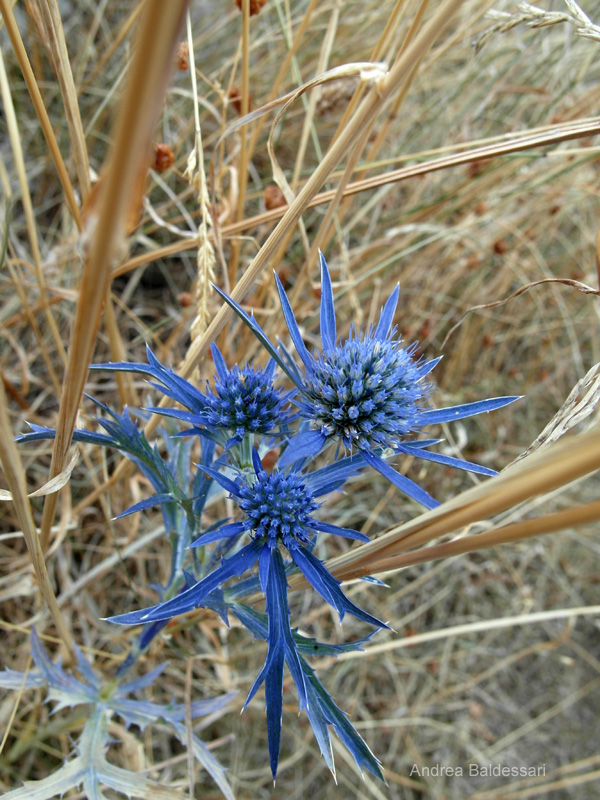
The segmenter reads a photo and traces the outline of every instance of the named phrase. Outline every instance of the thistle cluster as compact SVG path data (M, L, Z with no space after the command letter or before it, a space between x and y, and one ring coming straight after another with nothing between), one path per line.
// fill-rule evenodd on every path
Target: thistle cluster
M265 370L227 365L219 349L213 344L214 382L199 389L159 362L148 348L147 363L108 363L94 365L94 369L139 373L152 378L151 385L176 404L172 407L154 405L144 411L162 414L167 427L175 420L188 426L165 438L170 453L166 460L148 442L125 410L120 417L102 405L109 418L99 420L106 433L76 430L74 439L115 447L134 460L151 482L156 493L122 513L127 514L159 504L172 542L172 572L155 605L109 618L120 625L144 625L127 665L133 662L170 618L200 607L212 608L226 620L233 613L252 634L268 643L265 663L249 692L248 703L264 682L271 769L275 778L279 759L283 705L283 678L286 664L297 688L300 710L306 712L327 765L334 771L330 733L332 727L359 766L382 778L380 764L316 677L306 656L360 648L364 640L334 647L305 637L291 626L287 577L298 572L342 619L347 612L373 628L370 634L388 626L352 602L315 552L315 544L325 534L366 542L366 535L323 519L320 500L363 471L374 468L412 500L429 509L439 504L428 492L391 466L396 456L410 456L490 476L494 470L437 452L432 448L441 440L421 438L424 428L501 408L517 398L501 397L440 409L431 406L433 387L427 378L440 359L417 358L415 345L404 347L393 321L400 293L396 286L381 311L378 323L365 331L352 328L346 340L337 335L332 285L326 262L321 255L320 349L308 352L287 296L276 276L281 308L298 358L272 343L256 321L226 295L219 293L256 336L271 357ZM235 510L233 518L207 527L206 502L227 494ZM192 444L199 440L202 454L195 473L188 470ZM265 599L264 613L243 600L261 590ZM21 439L50 438L55 431L37 427ZM263 466L264 453L275 448L280 455L272 469Z

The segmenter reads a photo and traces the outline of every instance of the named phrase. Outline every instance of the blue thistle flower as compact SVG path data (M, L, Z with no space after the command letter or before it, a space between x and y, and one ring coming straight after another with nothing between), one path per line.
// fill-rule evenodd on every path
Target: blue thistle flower
M286 352L287 360L283 360L256 321L220 290L221 296L247 324L298 388L299 399L294 400L300 415L312 426L291 437L279 462L281 466L315 456L333 442L359 452L363 459L409 496L429 509L439 503L414 482L394 470L385 459L386 451L420 458L488 476L497 474L494 470L460 459L429 451L440 439L418 440L413 437L429 425L461 419L500 408L519 398L514 396L493 398L442 409L433 408L427 403L434 387L426 379L440 359L415 358L417 343L405 348L392 323L399 297L399 286L395 288L382 309L378 323L367 331L359 331L353 326L347 339L338 339L331 281L325 258L320 254L322 283L320 317L321 350L311 354L306 347L284 288L275 274L276 282L284 316L294 345L302 363L299 367Z
M147 346L148 363L112 362L92 365L90 369L100 369L147 374L160 381L160 385L150 384L189 410L151 407L146 410L188 422L194 426L178 435L199 434L211 438L227 448L242 441L247 434L267 435L275 433L293 418L286 408L295 391L285 392L275 388L274 383L276 365L272 358L265 369L254 369L247 365L241 370L237 365L228 369L219 348L214 343L211 349L216 370L213 389L207 381L206 392L202 392L189 382L161 364Z
M248 531L253 539L235 554L222 560L221 566L176 597L150 608L112 617L111 621L123 624L138 624L167 619L202 606L208 595L232 577L241 575L258 563L260 583L265 592L271 554L283 545L300 571L323 598L338 611L341 620L346 612L373 625L383 628L383 623L365 612L350 601L339 588L340 583L326 569L320 560L313 555L310 543L319 531L365 542L369 541L368 537L358 531L318 520L312 513L318 508L317 498L341 487L348 477L357 473L361 465L361 457L346 458L305 476L293 469L288 474L276 468L272 473L266 473L255 448L252 452L254 476L250 479L244 474L234 480L205 465L201 468L230 493L246 516L241 521L225 524L198 537L190 547L195 548L220 540L240 537Z
M299 542L306 543L309 538L308 526L316 524L311 518L311 513L319 507L302 477L292 473L287 475L277 468L271 475L262 469L256 473L256 479L252 484L244 483L239 488L239 506L245 512L246 518L242 524L245 530L253 531L255 538L265 536L271 550L281 543L289 550L294 549Z
M287 592L287 573L281 549L291 558L288 568L295 565L321 597L337 611L341 621L346 612L378 628L389 627L354 604L341 590L340 584L312 552L315 535L322 532L362 541L369 541L365 534L320 521L314 515L320 504L316 499L339 487L360 468L362 460L356 456L340 460L334 464L306 475L292 469L286 472L276 468L269 474L263 467L257 451L252 449L253 474L244 473L234 480L205 465L203 470L231 494L245 515L241 521L226 524L202 535L193 543L192 548L225 539L237 538L248 532L253 539L235 554L222 560L220 567L172 599L149 608L112 617L110 621L122 624L134 624L160 621L211 603L211 594L234 576L240 576L258 563L259 582L265 595L268 621L268 651L266 661L250 692L247 704L264 681L265 687L271 770L275 778L278 764L282 716L283 669L287 662L298 691L300 710L306 709L311 722L323 721L309 705L308 693L314 690L306 685L308 673L298 654L298 643L290 626ZM374 759L370 767L377 773L377 763Z

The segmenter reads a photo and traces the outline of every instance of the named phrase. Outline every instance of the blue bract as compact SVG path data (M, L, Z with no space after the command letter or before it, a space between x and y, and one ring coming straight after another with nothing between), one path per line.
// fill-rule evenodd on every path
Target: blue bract
M429 509L439 504L426 491L391 467L387 460L387 455L404 454L490 476L497 473L493 470L461 459L429 451L440 439L419 440L413 437L429 425L456 420L501 408L519 398L514 396L493 398L443 409L432 408L428 401L434 387L425 380L440 359L415 359L416 344L404 348L393 324L393 317L399 300L399 287L395 288L382 309L378 323L365 332L352 328L348 339L338 339L330 273L324 258L320 253L322 282L320 316L321 351L312 353L306 348L288 298L279 278L275 276L284 317L302 365L283 361L256 321L220 290L221 295L254 332L299 389L299 397L295 402L301 416L310 422L310 428L291 437L279 463L284 466L300 459L314 457L334 441L352 451L356 449L367 462L409 496Z
M149 375L161 382L152 385L189 410L152 407L147 410L190 423L194 427L181 433L201 433L228 448L241 441L246 434L267 434L276 432L280 426L288 422L292 417L285 410L295 391L284 393L274 387L276 364L272 359L264 370L255 370L248 366L240 370L238 366L228 368L217 346L213 343L211 350L216 370L214 389L208 384L206 394L161 364L147 346L148 364L126 362L95 364L90 368L118 371L135 372Z

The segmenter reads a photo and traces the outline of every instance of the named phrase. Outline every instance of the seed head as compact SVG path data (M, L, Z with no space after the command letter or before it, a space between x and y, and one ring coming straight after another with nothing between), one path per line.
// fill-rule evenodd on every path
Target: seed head
M268 546L272 549L282 542L288 550L293 550L299 543L308 541L307 526L311 524L310 516L319 506L302 478L297 474L291 473L287 475L276 468L271 474L261 470L251 484L244 484L240 489L240 506L246 514L246 519L243 524L246 529L254 532L255 537L268 536Z
M376 338L371 331L362 337L355 329L351 337L336 347L322 350L315 359L311 369L306 370L306 400L299 401L300 414L313 422L325 437L341 439L345 447L367 450L377 447L395 447L400 439L415 431L418 426L419 404L429 391L429 385L422 383L418 362L413 359L415 347L403 348L398 341Z

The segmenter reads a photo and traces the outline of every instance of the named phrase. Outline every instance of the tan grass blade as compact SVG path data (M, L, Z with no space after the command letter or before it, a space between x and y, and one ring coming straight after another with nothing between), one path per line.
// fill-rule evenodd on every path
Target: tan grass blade
M46 0L39 5L48 41L55 72L61 91L72 146L73 158L75 163L82 200L84 203L90 191L89 163L87 149L79 108L76 89L74 81L61 18L57 0Z
M43 553L27 493L25 473L18 452L10 422L6 397L2 383L0 381L0 461L29 553L42 595L48 607L58 633L69 653L70 657L74 659L74 650L70 634L59 609L46 566Z
M45 496L61 490L67 483L75 467L79 460L80 452L79 446L76 446L72 457L69 463L61 473L46 483L41 487L33 492L29 493L26 497L30 498ZM13 497L10 491L0 490L0 501L12 501Z
M108 287L110 271L115 257L125 245L125 224L128 210L140 201L135 195L145 184L139 179L147 170L152 134L161 109L176 46L187 6L187 0L177 0L166 4L158 0L147 1L127 86L116 122L115 143L98 201L98 212L91 238L89 254L85 262L69 349L69 356L61 400L51 467L51 479L61 471L70 442ZM42 522L42 546L46 547L56 505L56 495L51 495L46 500Z
M347 197L365 191L373 190L389 183L399 182L433 172L463 165L486 158L492 158L538 147L550 146L557 143L600 134L600 119L595 118L588 120L580 121L536 129L518 136L512 134L505 140L484 145L448 155L350 183L343 194ZM194 241L185 239L165 246L131 259L113 271L112 278L118 277L155 260L173 255L194 248ZM287 208L276 208L235 223L224 226L221 230L222 236L231 236L267 223L276 221L286 214ZM307 203L306 208L312 208L332 201L335 197L337 190L329 190L317 194Z
M52 314L48 301L46 288L42 269L41 256L32 202L27 177L17 120L3 57L0 52L0 92L2 97L15 166L18 176L21 192L21 199L25 214L28 236L36 279L38 286L42 305L50 331L59 355L64 363L66 359L66 355L59 330Z
M395 571L416 564L438 559L447 558L504 544L511 543L536 536L547 535L568 528L572 528L600 520L600 500L569 508L555 513L503 526L499 526L489 531L433 546L418 549L407 553L389 557L373 563L369 567L372 573Z
M392 529L371 543L363 545L329 562L327 567L340 579L349 579L371 574L373 565L389 559L434 539L454 532L465 526L506 510L528 499L560 488L600 468L600 425L566 441L560 441L538 451L506 469L498 476L490 479L411 521ZM598 508L584 506L583 519L593 519ZM550 515L550 524L564 526L565 516ZM543 532L543 526L539 526L533 536ZM529 530L534 530L533 523L525 522L518 525L533 525ZM296 588L295 577L289 582Z
M0 10L20 66L45 138L57 171L65 196L66 201L77 226L81 229L81 221L80 214L71 183L50 121L23 43L9 0L0 0Z

